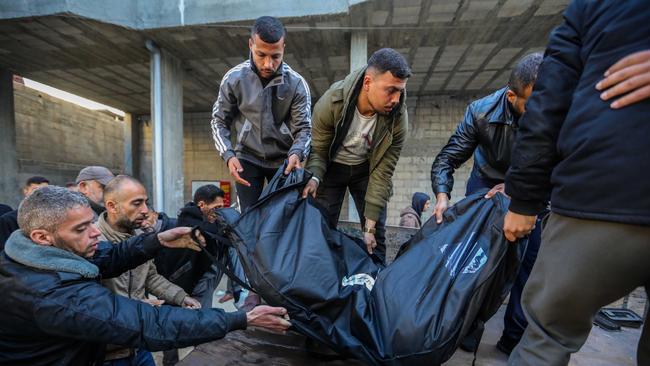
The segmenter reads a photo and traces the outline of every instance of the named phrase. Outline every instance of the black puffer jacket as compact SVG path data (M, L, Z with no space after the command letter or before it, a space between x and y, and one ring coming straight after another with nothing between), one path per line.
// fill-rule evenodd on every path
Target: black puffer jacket
M521 120L513 156L513 161L506 180L506 192L512 197L510 211L533 216L543 210L545 197L551 192L552 211L562 215L580 218L644 225L650 225L650 151L648 147L650 140L650 99L617 110L610 108L611 101L603 101L595 86L609 67L627 55L650 48L650 4L646 1L593 1L579 0L571 3L564 14L564 22L552 32L533 92L526 105L526 112Z
M145 303L113 294L99 283L100 276L111 277L133 268L151 258L160 247L155 235L134 237L116 246L101 242L92 263L69 252L56 248L37 245L17 231L8 241L5 250L0 256L0 321L0 365L88 365L101 364L106 343L142 348L152 351L185 347L221 338L229 331L246 327L245 313L226 313L219 309L190 310L168 306L154 307Z
M478 172L482 179L495 185L503 182L511 161L511 153L516 135L518 118L514 113L511 106L506 97L507 86L490 95L472 102L467 108L464 118L460 123L446 145L437 156L432 166L431 173L432 187L435 194L443 192L449 194L454 186L453 173L474 154L474 167Z
M209 270L212 263L205 254L189 249L178 249L162 248L156 256L154 262L159 273L173 283L184 289L187 293L192 294L194 288L205 272ZM180 210L178 219L174 222L175 226L183 226L192 227L201 225L204 221L203 215L199 207L191 201ZM210 250L214 254L214 248L209 247L204 250ZM167 218L168 222L172 220Z

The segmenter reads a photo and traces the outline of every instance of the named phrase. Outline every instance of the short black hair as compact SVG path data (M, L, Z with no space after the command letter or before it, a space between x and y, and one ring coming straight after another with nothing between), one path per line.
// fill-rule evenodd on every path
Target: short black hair
M391 48L383 48L373 53L368 61L368 68L371 68L382 74L387 71L390 71L393 76L402 79L408 79L411 75L411 70L406 60L403 55Z
M38 185L46 183L48 184L50 183L49 180L44 177L40 176L34 176L32 177L31 177L26 180L25 187L27 187L31 185Z
M193 201L197 204L202 201L208 204L214 202L217 197L225 198L225 192L215 185L209 184L200 187L196 190L193 197Z
M540 52L536 52L524 56L516 65L512 71L508 83L508 87L519 96L523 95L526 88L533 85L535 83L540 65L543 59L543 54Z
M251 39L257 34L261 40L267 43L277 43L280 39L286 35L286 31L281 21L275 17L267 16L263 16L256 19L251 29Z

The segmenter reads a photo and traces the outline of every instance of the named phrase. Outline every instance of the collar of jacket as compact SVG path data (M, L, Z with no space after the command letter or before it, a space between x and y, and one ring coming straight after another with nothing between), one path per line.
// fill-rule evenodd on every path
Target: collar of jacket
M485 113L488 115L487 123L505 124L511 125L519 119L513 114L511 103L507 100L507 92L509 89L507 86L493 93L495 100L494 107Z
M284 72L285 64L283 60L280 66L279 66L277 71L264 87L265 88L284 84ZM258 70L252 58L252 54L249 50L249 61L251 69L259 79L262 84L264 84L263 79L260 75Z
M43 270L74 273L90 279L96 278L99 274L98 267L85 259L71 252L52 246L46 246L37 244L29 239L18 230L11 234L5 246L5 253L13 260L26 266Z
M332 102L336 103L340 102L344 103L340 119L335 126L335 135L330 148L330 160L332 160L347 133L356 106L356 102L360 94L367 66L365 66L350 73L341 83L338 91L332 94ZM379 115L373 139L376 144L380 143L387 129L392 129L397 118L401 112L406 96L406 90L401 95L399 104L390 112L389 116Z

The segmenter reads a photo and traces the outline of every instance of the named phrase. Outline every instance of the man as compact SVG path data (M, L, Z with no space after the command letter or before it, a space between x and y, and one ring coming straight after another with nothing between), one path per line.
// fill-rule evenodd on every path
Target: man
M0 216L0 251L3 250L5 243L13 232L19 229L18 220L18 210L12 210ZM34 176L29 178L28 178L22 190L23 196L27 197L35 190L41 187L48 186L50 181L45 178L40 176Z
M91 207L95 213L96 219L104 210L105 212L103 196L104 187L116 176L108 169L102 166L89 166L80 171L75 181L78 187L78 191L84 195L89 201Z
M8 212L13 211L13 209L9 206L5 204L1 204L0 202L0 216L1 216Z
M219 309L190 310L166 306L154 307L141 301L114 294L100 284L98 279L114 277L151 259L160 247L201 249L190 239L190 228L177 228L155 235L132 237L128 241L115 245L98 242L100 233L93 223L93 212L84 196L61 187L45 187L36 191L22 202L19 211L20 230L13 233L0 257L0 308L0 364L13 365L101 365L105 343L142 348L152 351L198 344L221 338L229 331L244 328L248 325L283 331L291 324L281 317L286 315L286 309L261 306L248 313L227 313Z
M474 159L473 167L466 187L466 197L481 189L491 189L486 198L503 191L505 175L511 162L511 152L519 125L518 120L525 110L525 104L532 91L542 59L542 53L533 53L522 58L512 71L507 86L485 97L473 102L468 106L465 116L448 142L435 158L431 170L432 187L436 197L434 212L438 224L443 222L443 213L449 206L449 201L454 181L452 173L473 155ZM521 305L521 293L535 261L541 240L541 225L537 225L537 229L531 234L521 267L511 290L509 301L504 318L504 330L496 347L501 351L509 355L522 336L527 324ZM480 340L482 329L476 329L476 333L465 339L461 347L472 352L476 349Z
M197 298L204 307L212 307L212 294L218 283L213 283L214 275L203 278L211 268L212 263L206 255L189 250L161 250L155 260L156 266L159 273ZM192 227L197 226L205 221L214 223L216 219L215 210L223 207L225 193L214 185L204 185L195 190L194 201L188 203L180 210L177 225ZM197 286L202 279L204 283L198 289Z
M650 197L647 193L650 182L650 160L648 156L650 101L643 99L643 88L635 89L644 82L648 84L650 73L641 65L611 79L619 64L608 70L608 66L624 56L650 48L650 9L645 2L589 1L578 0L572 2L564 13L564 22L552 32L538 79L521 122L513 153L513 161L506 177L506 191L512 198L504 223L504 233L510 241L523 236L533 229L536 215L544 208L546 197L551 196L551 213L544 229L539 258L523 293L523 304L529 324L523 337L509 359L510 365L567 365L571 354L579 350L589 336L594 316L600 308L624 296L638 286L650 287ZM650 365L650 327L646 320L638 347L637 364ZM619 95L620 89L637 90L614 103L609 105L611 96ZM640 75L601 93L606 88L628 78L629 74Z
M99 215L96 225L101 233L99 240L118 244L134 236L136 230L140 228L147 217L148 211L147 203L148 197L144 186L134 178L124 175L119 175L111 180L104 189L104 204L106 211ZM192 298L181 288L175 285L157 273L152 259L133 269L126 272L117 277L103 280L102 284L116 294L158 305L163 303L196 309L201 307L198 301ZM106 359L110 365L117 365L123 363L126 358L135 356L138 362L133 364L155 366L153 358L149 352L142 350L135 350L121 347L109 346ZM159 300L147 300L146 293L156 296Z
M312 194L328 208L330 226L336 227L341 208L347 189L349 189L360 217L366 246L369 253L375 252L381 259L385 258L385 232L386 206L392 192L392 177L407 133L407 116L405 88L407 80L411 74L409 66L403 56L393 49L385 48L377 51L370 57L367 66L353 72L343 80L333 84L318 101L314 109L312 151L306 168L314 174L303 191L303 197Z
M214 104L211 123L215 145L235 180L241 212L257 201L264 185L264 180L269 181L287 158L286 175L295 168L299 168L309 152L311 137L311 100L309 88L304 78L283 62L286 32L281 22L276 18L265 16L257 19L253 25L249 41L250 59L229 70L222 79L217 100ZM236 137L234 147L231 141L231 130L233 126Z

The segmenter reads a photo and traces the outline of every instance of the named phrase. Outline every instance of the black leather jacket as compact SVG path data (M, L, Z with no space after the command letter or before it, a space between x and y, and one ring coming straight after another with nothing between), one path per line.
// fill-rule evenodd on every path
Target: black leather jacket
M454 186L453 173L474 154L474 168L483 179L496 185L503 182L511 160L511 153L516 135L518 119L506 97L507 86L490 95L472 102L467 108L464 119L458 126L446 145L435 158L431 171L432 188L435 194L443 192L449 194Z

